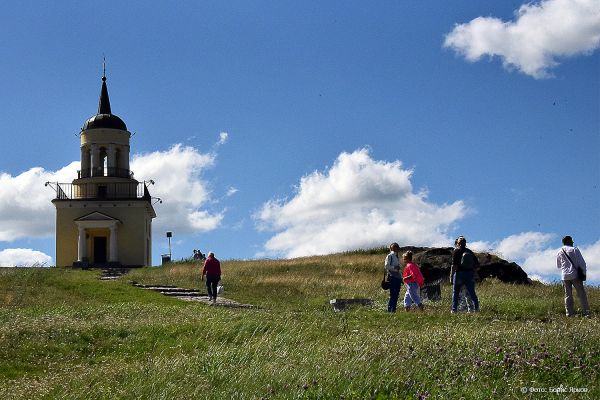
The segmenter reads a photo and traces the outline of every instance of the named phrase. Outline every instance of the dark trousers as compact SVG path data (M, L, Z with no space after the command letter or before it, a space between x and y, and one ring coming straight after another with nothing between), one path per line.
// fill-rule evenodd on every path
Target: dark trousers
M214 299L218 298L217 297L217 287L218 283L220 280L220 275L207 275L206 278L206 283L208 294L208 296Z
M388 305L388 312L395 312L396 310L398 300L400 292L401 283L402 283L401 279L390 276L389 278L390 286L389 290L390 292L390 297Z
M474 311L479 311L479 303L478 298L475 291L475 281L474 272L471 270L465 270L463 271L457 271L454 276L453 281L452 306L452 311L457 311L458 305L460 298L460 293L463 286L465 286L468 293L473 303L474 307Z

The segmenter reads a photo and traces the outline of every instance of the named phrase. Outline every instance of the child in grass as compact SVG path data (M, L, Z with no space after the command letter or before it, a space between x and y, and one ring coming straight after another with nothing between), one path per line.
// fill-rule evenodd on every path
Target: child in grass
M409 251L403 254L403 261L405 265L403 273L403 280L407 287L406 293L404 299L404 306L406 311L410 310L412 303L416 304L418 308L422 310L423 306L419 295L420 289L424 283L424 278L417 264L413 263L412 260L413 252Z

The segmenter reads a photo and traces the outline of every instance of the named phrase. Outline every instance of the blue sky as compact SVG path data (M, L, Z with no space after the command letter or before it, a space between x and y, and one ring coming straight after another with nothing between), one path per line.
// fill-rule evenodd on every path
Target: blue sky
M135 134L131 140L132 168L138 179L155 179L152 194L162 198L154 224L154 261L157 265L168 244L164 232L173 231L173 258L189 256L194 248L214 251L219 258L292 257L384 245L394 240L407 245L450 245L456 236L463 233L474 247L493 251L522 264L529 273L548 280L557 279L553 257L564 234L571 234L589 262L591 277L600 280L600 56L600 4L596 1L549 0L528 5L520 1L330 2L254 1L102 2L12 2L4 5L0 18L3 87L0 104L2 158L0 164L0 265L42 260L51 264L55 257L53 191L42 186L45 181L71 182L79 164L79 130L85 120L96 113L105 55L111 108Z

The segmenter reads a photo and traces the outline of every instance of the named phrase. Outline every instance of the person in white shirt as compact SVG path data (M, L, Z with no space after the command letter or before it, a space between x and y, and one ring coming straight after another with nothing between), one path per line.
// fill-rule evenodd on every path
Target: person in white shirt
M563 245L557 254L556 258L557 262L557 268L561 269L561 281L562 279L565 295L565 305L566 315L569 317L574 315L574 301L572 292L572 288L575 287L582 309L584 316L589 315L590 309L583 282L580 276L579 269L586 275L586 264L580 251L574 244L571 236L565 236L562 240Z

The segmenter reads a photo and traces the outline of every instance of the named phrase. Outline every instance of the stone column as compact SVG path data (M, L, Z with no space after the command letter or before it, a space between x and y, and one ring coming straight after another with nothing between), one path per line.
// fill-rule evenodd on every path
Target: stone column
M129 170L129 152L130 148L129 145L125 145L127 146L122 146L120 154L121 160L120 161L121 168L123 168L127 170Z
M117 161L116 160L116 150L115 145L111 143L108 146L107 162L108 172L109 176L117 176L116 173L117 173L116 168Z
M82 262L85 257L87 257L87 250L86 231L84 227L80 226L78 228L79 233L78 238L78 260L76 261Z
M118 247L117 232L117 228L116 223L110 227L110 235L109 256L109 262L118 262Z
M85 170L87 168L86 163L87 149L85 146L81 146L81 159L80 157L81 163L81 170Z
M100 159L99 148L97 144L92 144L91 147L91 172L92 170L91 176L98 176L98 172L101 171L103 166L99 165L100 163Z

